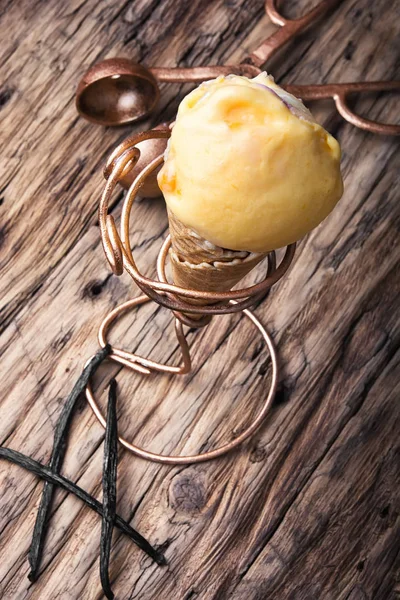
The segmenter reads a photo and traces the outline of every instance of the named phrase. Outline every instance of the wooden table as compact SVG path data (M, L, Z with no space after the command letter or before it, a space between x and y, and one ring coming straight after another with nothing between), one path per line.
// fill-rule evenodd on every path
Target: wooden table
M281 383L276 403L262 430L236 454L203 465L171 468L145 462L121 450L118 483L118 511L151 541L164 547L169 567L158 568L121 534L115 532L111 571L113 588L120 599L205 600L394 600L399 597L399 336L399 229L400 223L398 139L367 134L345 123L328 102L313 106L315 114L342 143L345 195L335 212L299 246L293 269L256 311L275 338L281 357ZM74 105L75 86L87 67L104 57L124 55L149 64L190 66L239 59L274 29L264 14L262 0L205 1L141 0L137 2L5 0L0 4L1 227L1 398L0 443L47 463L51 450L54 425L64 400L85 361L97 348L96 333L99 322L111 308L139 293L128 277L111 277L100 243L96 212L103 183L102 168L111 149L133 130L95 127L77 116ZM271 376L265 353L249 324L237 318L220 317L206 330L188 336L194 348L194 373L181 379L156 375L151 380L116 370L120 390L119 419L121 432L138 443L158 451L188 453L232 439L259 407ZM34 586L29 583L26 555L43 483L21 469L2 460L0 468L0 596L5 599L101 599L98 571L100 519L73 497L57 492L40 578ZM307 83L398 78L399 7L388 0L347 0L318 28L305 35L268 66L279 81ZM63 473L100 498L103 430L83 400L74 420ZM120 324L111 338L140 353L160 359L176 358L170 313L148 304ZM136 206L132 237L140 266L151 273L167 224L163 200L147 200ZM369 117L394 122L398 114L398 98L369 96L356 102L356 109ZM162 88L162 101L155 117L137 127L144 129L173 115L186 88L171 84ZM98 374L103 405L111 367ZM113 215L119 216L122 193L116 199ZM290 8L298 15L303 1Z

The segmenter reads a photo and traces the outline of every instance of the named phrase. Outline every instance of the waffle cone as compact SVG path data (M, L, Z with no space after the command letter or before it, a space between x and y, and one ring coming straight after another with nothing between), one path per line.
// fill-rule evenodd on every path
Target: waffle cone
M201 291L214 292L228 291L234 286L262 260L268 255L264 253L254 253L229 250L216 246L201 237L178 220L172 212L168 211L169 224L171 239L170 258L174 283L179 286ZM207 304L207 301L191 300L192 304Z

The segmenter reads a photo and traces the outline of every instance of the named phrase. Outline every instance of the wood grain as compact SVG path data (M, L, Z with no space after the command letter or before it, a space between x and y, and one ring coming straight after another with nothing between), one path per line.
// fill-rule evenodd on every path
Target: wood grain
M123 536L115 532L111 568L112 585L119 599L178 600L397 600L400 594L399 512L399 292L400 224L398 140L362 133L342 121L329 102L313 106L313 112L342 143L345 196L334 213L299 246L294 267L256 310L278 344L282 365L282 380L274 409L261 431L234 455L204 465L171 468L144 462L121 450L118 477L118 511L154 544L163 546L170 565L163 569L155 566ZM0 350L2 380L0 442L46 462L50 456L54 426L61 407L86 359L97 349L96 334L99 321L111 308L138 293L129 279L110 276L102 251L95 219L106 154L133 129L96 128L77 117L72 99L76 85L87 66L104 57L122 55L151 64L183 66L239 60L273 30L259 0L209 1L140 0L134 3L85 0L0 2L1 48L0 127L1 269ZM269 364L264 350L249 323L238 317L217 317L205 331L187 334L194 355L194 372L182 378L155 376L150 380L107 365L99 371L95 387L104 407L109 376L115 373L119 384L119 428L126 437L155 451L188 453L215 446L241 430L256 411L269 383ZM101 599L98 571L100 520L73 498L58 490L45 550L42 576L34 586L29 583L26 557L42 484L13 465L0 463L0 597L10 600ZM310 31L267 66L280 81L304 83L400 78L398 55L399 9L387 1L347 0L316 31ZM110 338L136 352L173 362L178 356L168 312L149 303L119 323ZM73 424L63 473L100 498L103 431L83 401ZM162 200L138 202L131 234L140 267L151 273L168 224ZM395 97L369 96L354 101L361 114L394 122L398 113ZM164 85L158 113L140 129L172 116L187 86ZM300 1L290 5L290 16L297 16L306 5ZM114 216L118 220L121 195L115 197Z

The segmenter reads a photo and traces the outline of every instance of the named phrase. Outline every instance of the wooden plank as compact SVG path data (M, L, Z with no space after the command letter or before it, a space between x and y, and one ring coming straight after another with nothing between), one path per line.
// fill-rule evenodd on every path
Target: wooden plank
M288 277L272 290L257 312L279 343L283 379L276 406L262 431L235 455L201 466L168 468L141 461L122 451L119 469L119 511L154 543L164 546L170 564L165 570L155 566L116 532L111 569L114 590L120 598L283 599L354 600L360 598L395 600L397 591L398 479L395 458L399 409L396 403L399 341L398 278L400 209L397 198L399 163L396 140L369 135L351 128L324 105L315 111L342 140L346 193L337 210L299 246L296 262ZM0 51L5 84L1 90L16 89L2 108L2 141L7 153L4 187L3 291L2 380L0 442L46 462L50 454L54 424L63 400L87 357L95 351L98 322L112 307L138 293L129 278L110 277L94 222L101 184L101 167L111 146L129 131L102 130L75 119L71 98L80 72L99 57L124 51L132 57L162 64L196 64L242 55L273 29L262 15L262 2L211 2L205 12L202 3L144 2L111 4L88 1L81 3L9 4L0 15L0 26L10 33ZM183 379L157 375L150 380L108 366L99 373L98 388L103 391L112 372L117 373L120 391L119 416L121 431L138 443L158 451L190 453L231 438L258 408L269 381L268 362L250 324L231 317L217 318L207 330L187 335L194 349L194 372ZM43 575L34 587L28 582L26 554L42 485L17 467L0 463L0 589L5 599L101 598L98 570L99 519L72 498L58 492L45 553ZM344 2L330 22L302 38L294 55L293 48L274 62L278 76L296 82L391 77L396 71L396 22L383 0L370 8L366 2ZM131 349L164 360L178 359L169 313L148 304L118 325L111 337ZM95 495L99 495L103 432L84 403L74 422L64 472ZM132 237L139 264L150 271L167 228L163 201L143 201L135 209ZM395 120L396 105L371 97L356 104L371 115ZM176 107L178 86L164 86L163 115L172 115ZM20 137L13 135L14 122L19 122Z
M283 430L296 439L310 415L321 403L325 385L331 385L332 371L337 366L340 354L347 347L343 344L344 334L355 328L364 312L368 315L368 304L364 308L366 297L374 290L373 298L370 302L378 313L379 323L374 323L378 332L384 325L382 318L395 319L396 313L385 312L382 316L377 298L385 297L385 306L394 306L398 292L391 278L382 284L382 279L398 260L398 253L392 251L388 228L386 238L381 233L388 217L382 210L381 220L371 235L351 221L346 226L346 236L351 239L355 231L359 247L353 250L348 241L336 236L338 249L327 255L323 248L319 255L312 257L306 250L313 247L319 234L318 230L310 239L311 244L304 246L296 265L287 281L273 292L265 316L272 314L271 325L277 337L282 336L281 321L285 332L281 340L286 366L286 386L295 387L291 392L291 402L281 406L276 414L276 425L273 420L249 455L244 449L243 459L236 464L234 458L201 467L191 467L181 470L172 469L167 477L168 469L156 467L124 455L121 463L120 486L122 490L122 507L126 508L123 499L134 481L138 481L138 490L128 501L128 514L132 514L138 500L144 495L143 504L147 513L151 508L153 494L157 495L159 504L149 516L138 514L138 521L146 527L147 518L152 524L151 538L162 543L166 540L159 530L165 519L165 490L170 490L171 480L178 476L177 489L189 490L183 495L184 523L188 522L186 503L192 485L197 490L197 472L206 474L211 486L218 486L213 495L220 502L231 502L236 514L240 509L239 498L230 499L229 488L234 495L235 483L244 478L250 488L246 493L251 495L254 484L254 475L249 468L254 464L263 482L261 488L265 490L265 482L273 480L278 506L281 502L277 485L278 469L295 441L290 438L283 442L278 433ZM59 397L68 392L68 383L64 371L75 363L76 346L83 346L79 339L94 339L96 324L93 320L93 305L102 308L119 301L129 292L129 287L113 277L99 295L82 299L81 310L77 312L71 309L77 297L82 296L82 278L86 270L107 275L95 229L91 229L78 245L69 265L59 268L54 277L15 321L27 354L36 356L31 384L18 373L13 373L12 389L5 391L11 406L23 395L27 412L22 422L12 432L13 424L9 422L10 429L4 431L8 445L18 448L41 459L50 451L52 426L49 420L59 408ZM189 450L193 450L203 442L206 433L205 424L211 420L211 415L206 412L197 424L198 412L202 406L198 404L197 395L212 372L225 365L222 352L227 348L221 345L220 352L210 361L206 375L193 379L193 389L189 389L190 409L189 415L184 391L186 383L175 382L171 391L171 382L161 378L160 384L151 395L155 404L153 417L143 432L132 408L132 394L138 407L146 401L146 412L152 410L147 384L128 377L121 379L123 393L129 385L129 393L124 397L127 407L120 417L124 426L133 435L136 425L140 439L159 449L169 441L170 445L176 444L170 417L175 411L177 434L190 431ZM78 540L79 548L70 549L64 563L68 582L71 580L70 552L77 556L76 560L86 575L87 552L96 557L96 517L92 517L70 498L65 503L76 507L74 511L63 506L50 539L50 555L60 552L65 543L65 530L71 530L73 540ZM66 463L66 473L79 478L80 483L89 489L98 490L101 455L99 444L99 431L87 409L80 419L73 437L86 443L73 443ZM234 380L245 380L252 371L248 359L255 350L252 331L244 326L241 333L249 347L233 372L230 365L224 367L232 371L233 381L227 380L225 401L221 405L219 436L226 438L232 425L232 418L228 419L231 406L227 401L235 388L241 391L243 387ZM157 332L163 331L170 319L164 311L158 311L156 320L149 324L148 317L150 310L140 320L136 319L133 326L125 329L123 336L129 346L139 336L138 352L147 353L157 342ZM17 528L26 545L32 523L26 519L23 526L17 521L3 533L2 540L8 556ZM144 211L143 218L153 225L162 225L162 203L142 203L137 212ZM306 296L298 313L299 305L291 306L294 290L298 290L306 268L310 274L322 259L322 263L308 283ZM345 397L340 403L335 395L332 400L336 409L345 414L340 419L328 411L328 425L340 426L351 411L351 401ZM201 360L205 359L207 348L219 342L214 339L218 334L224 339L227 330L219 323L201 335L205 337L205 349L200 354ZM300 479L306 475L313 457L298 451L295 455L300 464L288 466L291 472L300 474ZM210 514L207 510L199 527L199 515L194 514L192 535L210 536ZM15 550L20 558L10 557L10 562L15 568L20 567L20 584L27 585L25 577L27 568L21 548L17 543ZM387 175L381 182L380 194L375 196L375 203L382 206L382 198L387 197L387 212L394 202L386 186L391 177ZM49 576L49 589L55 589L60 576L59 565L51 562L58 568L54 571L46 570L40 585L44 585ZM383 341L371 339L371 346L364 349L366 357L358 361L372 377L367 354ZM378 368L399 336L395 329L393 341L384 340L383 351L378 357ZM348 394L358 395L364 372L355 374ZM257 520L253 531L265 531L266 524L260 523L260 504L253 513ZM240 405L244 411L254 383L250 378L245 387L246 394ZM212 520L213 533L211 544L220 536L220 522ZM32 489L27 487L25 500L32 509L37 497L31 498ZM278 437L276 458L267 450L275 436ZM152 253L143 244L143 252L154 260L157 242L151 243ZM264 516L268 522L279 508L268 505L269 509ZM241 510L250 511L243 482L241 495L245 503ZM364 254L369 258L363 261L363 272L355 279L355 271L360 269L359 260ZM154 577L160 578L160 586L165 587L165 577L156 568ZM15 467L8 467L6 476L9 480L15 478ZM192 560L198 561L197 546L199 539L195 538ZM351 288L352 292L346 300L337 292ZM77 534L76 527L82 518L83 533ZM94 349L92 343L85 351L80 361ZM95 567L90 579L96 586L97 576ZM33 593L43 594L43 587L31 588ZM358 222L363 216L353 212L352 220ZM57 313L59 320L59 329L54 330L54 320ZM306 336L306 345L302 347L298 341ZM341 257L332 269L334 255ZM52 544L54 534L59 545L54 548ZM270 469L266 469L264 460L267 455ZM12 572L14 586L17 581L17 573ZM206 494L207 487L205 481L200 487ZM259 366L264 362L263 356L258 355ZM194 429L185 421L189 418L193 421ZM326 321L331 326L325 331L323 325ZM126 555L126 541L123 542L123 555ZM278 310L283 306L288 306L288 312ZM61 302L64 308L63 315L59 315ZM9 415L12 411L6 404L5 411ZM36 383L46 381L44 389ZM68 340L70 330L77 332ZM387 329L397 324L389 321ZM35 435L31 434L32 422L35 428ZM216 568L215 575L220 578L220 570ZM235 540L236 532L230 531L230 535ZM347 301L344 311L338 309ZM7 497L0 505L7 506ZM170 518L164 526L171 527ZM241 361L246 371L241 373ZM169 391L159 407L159 401ZM276 515L269 527L274 527ZM314 429L318 421L312 419ZM157 446L157 438L161 440L161 446ZM64 358L59 362L55 359L59 356ZM293 414L298 408L302 414ZM182 503L181 499L176 501L179 507ZM36 331L42 332L39 340ZM133 556L137 556L136 550L132 549ZM210 409L215 413L215 403ZM22 372L27 367L21 364ZM323 452L326 443L323 437ZM350 364L354 358L350 353ZM334 435L335 431L329 431L329 435ZM127 570L132 574L132 566ZM291 481L294 493L296 488ZM183 544L180 553L186 548Z
M261 11L259 2L240 2L228 12L219 1L210 12L202 10L202 1L191 2L190 10L178 10L173 0L159 4L153 1L137 3L114 3L70 2L61 8L58 0L53 0L43 5L28 2L10 5L1 16L0 25L6 41L0 54L0 77L3 82L2 124L0 141L6 152L0 171L4 216L2 222L2 268L6 276L0 284L1 314L5 325L29 297L39 289L51 271L94 221L102 185L102 167L113 146L133 131L132 125L118 130L93 126L77 116L74 103L74 94L78 81L88 67L100 59L121 54L137 60L162 63L167 49L170 63L185 61L189 43L193 48L198 39L203 50L202 59L213 62L218 58L218 48L205 38L196 20L201 15L204 31L212 24L225 38L221 41L222 49L227 51L244 37ZM177 111L176 86L171 87L160 106L160 111L169 106L170 115ZM137 130L148 129L150 121L138 125ZM35 269L28 268L34 262Z
M279 526L272 540L241 577L241 581L233 593L232 598L294 597L351 599L358 598L396 598L396 573L400 567L400 555L398 546L399 524L399 503L398 436L400 411L392 409L397 402L399 391L399 353L396 352L374 384L365 388L359 397L358 407L317 467L312 469L307 484L286 513L283 527ZM336 402L342 398L341 389L347 385L348 367L355 370L347 354L342 380L335 383ZM314 443L314 434L308 426L303 433L303 444ZM318 421L322 426L326 418L326 403L319 410ZM358 327L358 332L369 325L370 317L366 316L364 325ZM382 384L389 392L382 396ZM354 349L359 345L358 341L353 343Z

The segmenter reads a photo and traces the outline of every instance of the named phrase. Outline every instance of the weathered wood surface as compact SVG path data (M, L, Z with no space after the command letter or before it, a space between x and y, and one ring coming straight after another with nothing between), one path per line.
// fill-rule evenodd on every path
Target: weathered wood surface
M314 112L342 142L346 193L337 210L299 246L295 266L256 311L274 335L282 358L282 384L275 407L262 430L236 454L205 465L173 468L146 463L121 450L118 484L119 512L154 543L164 546L170 566L163 569L156 567L127 540L115 532L111 574L117 598L224 600L394 600L400 596L399 513L399 229L400 221L398 140L363 133L344 123L329 103L314 105ZM54 424L63 400L87 357L96 350L96 326L109 309L137 293L129 279L110 276L101 248L95 219L103 165L109 150L133 129L99 129L76 117L73 101L75 85L86 68L98 59L122 54L148 63L190 65L239 59L273 29L259 0L193 2L142 0L134 3L81 1L7 2L0 3L1 233L1 366L2 378L0 442L45 462L49 459ZM194 348L194 373L182 379L158 376L150 380L120 372L120 429L131 439L157 451L191 453L230 438L256 411L269 380L268 362L249 324L236 318L216 318L209 329L188 337ZM63 492L57 493L40 581L30 585L26 556L42 484L18 467L0 463L0 597L7 599L102 598L98 574L99 518ZM388 1L346 0L330 19L298 41L268 67L280 81L303 83L400 78L398 66L399 7ZM103 432L84 402L74 420L64 473L99 497ZM168 312L148 304L120 324L111 337L135 351L162 359L177 359ZM140 266L154 264L160 242L166 236L166 216L162 201L143 201L137 206L132 234ZM398 115L398 100L371 96L355 104L366 115L394 121ZM162 104L151 122L173 115L184 88L164 85ZM99 372L99 390L105 389L111 369ZM297 14L302 2L290 9Z

